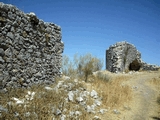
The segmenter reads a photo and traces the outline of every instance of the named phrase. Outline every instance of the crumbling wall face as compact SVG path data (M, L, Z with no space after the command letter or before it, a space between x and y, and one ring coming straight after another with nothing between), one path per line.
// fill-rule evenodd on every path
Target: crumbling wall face
M160 68L159 66L155 65L148 64L144 62L142 62L142 65L141 70L145 70L158 71Z
M106 69L112 72L123 72L132 70L136 71L141 70L158 70L160 68L159 66L151 65L148 64L144 62L143 63L141 59L141 55L140 53L136 48L134 45L128 43L128 42L122 41L124 42L118 42L115 44L110 46L108 50L106 50Z
M2 89L9 86L14 87L25 87L30 86L33 84L44 83L49 84L54 82L54 77L60 74L60 70L61 64L62 54L64 47L63 43L61 40L61 28L53 23L46 23L38 19L34 13L26 14L24 13L14 6L6 4L0 3L0 88Z

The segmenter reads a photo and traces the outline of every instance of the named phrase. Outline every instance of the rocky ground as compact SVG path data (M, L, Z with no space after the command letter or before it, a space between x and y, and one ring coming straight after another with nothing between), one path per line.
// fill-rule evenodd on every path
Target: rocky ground
M10 98L6 98L1 96L0 107L1 115L0 119L6 119L10 120L11 118L20 119L25 119L29 120L35 118L33 119L52 120L67 120L71 119L76 120L160 120L160 106L157 102L157 98L160 94L160 72L132 72L120 74L115 74L107 72L108 75L114 79L115 78L124 76L128 79L123 80L120 84L124 87L126 85L130 87L131 91L132 98L130 101L124 100L120 105L116 107L106 106L103 101L103 97L99 91L92 82L94 81L92 77L88 83L86 83L77 79L71 80L70 77L64 76L60 79L59 79L55 85L41 87L40 90L33 89L25 91L21 97L16 97L16 95L10 95ZM37 105L38 111L42 112L36 112L36 109L30 110L27 106L32 106ZM12 106L12 111L10 107L6 106L8 105ZM105 90L105 88L100 88L101 90ZM8 115L8 114L12 114L12 117ZM42 102L42 105L37 104ZM39 114L41 117L37 117ZM41 101L43 98L44 102ZM45 97L47 100L46 102Z

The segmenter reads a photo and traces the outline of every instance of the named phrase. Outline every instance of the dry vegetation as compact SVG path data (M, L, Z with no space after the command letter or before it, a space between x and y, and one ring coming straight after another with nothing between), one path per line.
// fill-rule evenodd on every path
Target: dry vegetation
M157 87L156 88L159 92L159 96L157 96L157 102L160 106L160 68L158 72L159 74L159 76L154 78L149 82L153 85L155 86L153 87Z
M46 90L44 85L36 85L31 88L25 89L20 88L14 89L8 88L8 91L5 93L0 93L0 107L6 108L8 110L3 110L0 114L0 120L59 120L62 114L57 112L59 110L64 112L66 116L66 120L88 120L92 119L94 115L87 113L85 108L79 105L78 105L77 101L66 102L65 98L67 98L68 91L62 88L57 90L56 89L50 90ZM77 90L81 88L87 89L91 91L92 89L96 90L101 98L102 102L102 106L108 109L109 108L113 110L114 108L118 108L129 102L132 98L132 93L131 88L122 82L127 81L129 76L112 74L109 72L98 72L93 75L92 72L102 69L102 61L97 58L90 55L86 55L88 56L83 56L79 57L75 56L74 62L70 61L66 55L65 60L64 58L62 65L62 71L65 75L70 76L71 80L63 83L66 84L70 83L75 85L69 91ZM56 83L49 86L52 88L56 88L57 83L63 78L58 78ZM75 115L68 115L73 111L81 111L81 114ZM89 105L93 103L92 99L88 99L87 104ZM17 98L24 103L16 103L15 98ZM74 81L75 78L80 81L77 85ZM33 92L35 94L31 100L31 97ZM152 81L157 84L155 80ZM90 59L87 61L86 63L86 59ZM27 94L30 97L26 97ZM30 90L30 94L27 93L29 92Z
M118 75L111 75L111 73L109 72L103 71L95 73L97 75L92 75L92 73L102 69L103 63L100 59L99 59L89 54L81 56L75 55L72 63L67 56L64 56L63 63L62 61L62 65L63 67L68 69L63 69L62 67L62 72L67 74L64 75L68 75L70 76L75 73L77 74L80 79L81 80L85 80L85 82L90 82L93 90L94 89L97 90L102 98L103 98L103 104L106 106L111 108L116 107L123 105L124 102L128 102L131 98L131 88L128 86L123 84L124 81L127 80L128 76ZM74 66L75 70L74 68L70 66ZM70 71L72 72L69 72Z
M76 116L81 120L86 120L94 117L93 116L92 114L88 114L84 108L80 106L79 105L76 109L77 102L75 101L66 103L65 99L63 98L67 98L68 91L66 91L63 89L57 90L59 91L53 90L49 90L43 89L46 87L42 85L37 85L39 86L33 86L32 88L28 89L9 89L8 87L8 92L4 94L2 92L0 95L0 99L1 99L0 103L4 108L8 109L8 112L4 111L1 114L0 119L5 120L36 120L51 120L55 117L55 120L59 120L62 114L58 114L55 110L60 109L58 110L65 111L66 115L70 113L72 111L81 111L82 115ZM116 77L115 79L110 77L110 80L100 79L97 77L91 76L89 77L95 80L91 82L90 82L92 89L96 90L99 94L99 95L102 99L103 106L107 107L106 108L110 107L111 109L113 108L117 108L121 106L123 106L124 103L128 102L131 98L131 89L127 86L122 84L123 81L127 79L126 77ZM83 84L75 84L75 86L70 91L75 90L81 88L86 88L84 81ZM25 97L27 95L28 91L35 92L34 98L29 100ZM23 103L16 104L16 101L12 99L15 98L19 98L17 99L21 100L25 102ZM75 116L68 116L67 119L72 120L76 119ZM87 104L89 105L93 103L91 99L88 99ZM66 82L74 84L74 80L70 80ZM54 85L49 86L53 88L56 86Z
M103 65L103 64L102 60L98 59L98 58L91 55L92 54L81 55L75 54L73 60L69 59L69 57L65 55L63 57L62 62L62 66L61 71L62 71L64 75L69 76L72 78L73 78L77 77L82 79L85 80L86 83L90 74L91 75L94 72L102 69Z
M109 75L107 74L102 75L104 76L108 76L108 77L102 77L106 79L99 78L99 76L97 77L96 78L94 82L92 83L94 87L101 95L103 99L103 104L108 107L113 108L117 108L121 106L123 106L123 104L129 102L130 99L131 101L132 96L132 92L130 87L128 85L124 85L123 82L129 77L125 76L110 76L109 78Z
M46 91L45 86L41 85L37 86L34 86L30 89L10 89L8 90L10 91L5 94L0 93L0 100L1 98L0 105L1 105L8 110L7 112L5 111L2 112L0 118L0 120L51 120L56 119L54 120L59 120L61 116L61 114L59 111L59 110L66 114L67 115L72 111L81 111L82 115L78 115L77 118L83 120L88 119L88 116L86 112L83 107L79 106L74 106L77 104L74 100L74 102L65 102L67 101L63 98L67 98L67 96L68 92L62 89L58 90L59 91L53 90L47 90ZM25 96L27 95L28 91L34 91L35 93L33 99L30 99L31 96L26 98ZM74 86L72 90L75 89L79 89L82 85L80 84L78 84ZM76 116L67 116L67 118L68 120L76 119ZM14 98L18 98L20 100L18 104L18 102L14 100ZM54 84L50 87L54 88ZM22 101L23 103L20 102Z

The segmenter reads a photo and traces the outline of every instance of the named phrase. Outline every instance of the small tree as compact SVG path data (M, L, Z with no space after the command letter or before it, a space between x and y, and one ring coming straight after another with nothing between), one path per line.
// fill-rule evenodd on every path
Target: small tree
M83 56L81 56L79 57L79 61L77 70L78 70L80 76L84 76L85 80L85 82L87 82L88 76L92 74L94 72L102 69L103 64L101 60L95 57L94 58L91 54L87 54Z
M70 60L68 56L64 55L62 58L62 66L61 70L63 74L71 77L79 76L80 77L84 77L84 78L87 83L88 76L92 74L94 72L102 69L103 65L102 61L99 59L95 57L94 57L90 54L83 55L79 56L80 55L76 54L75 53L74 58L73 60Z

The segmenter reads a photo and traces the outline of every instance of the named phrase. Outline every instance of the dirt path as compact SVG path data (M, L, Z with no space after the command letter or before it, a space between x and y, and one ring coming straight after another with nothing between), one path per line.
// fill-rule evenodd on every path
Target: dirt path
M131 110L125 113L128 113L125 115L124 113L124 117L122 117L126 120L157 120L153 118L156 117L158 117L158 111L160 106L156 103L157 96L158 94L158 90L155 89L154 86L152 86L150 81L154 78L158 76L158 74L157 74L147 73L149 74L144 74L136 75L131 79L128 81L127 81L130 86L132 87L133 91L133 100L130 105Z

